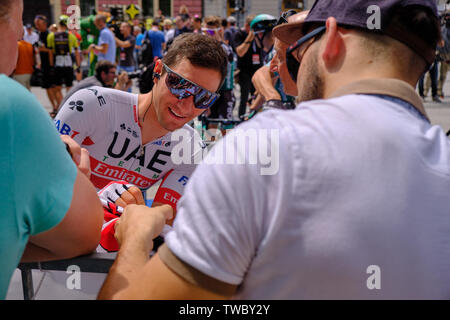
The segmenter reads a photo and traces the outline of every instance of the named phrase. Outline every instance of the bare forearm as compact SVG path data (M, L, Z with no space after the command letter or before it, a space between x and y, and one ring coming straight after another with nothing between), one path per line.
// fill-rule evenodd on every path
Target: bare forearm
M81 57L79 49L78 51L77 49L75 57L76 59L76 63L77 67L80 67L81 65Z
M92 47L96 54L99 53L106 54L108 50L108 46L107 44L105 45L93 45Z
M123 48L127 48L131 46L131 44L128 40L126 41L121 41L120 39L116 38L115 37L116 43L116 45L119 47Z
M267 100L273 100L271 99L280 100L281 97L277 90L274 88L270 70L268 66L264 66L257 70L257 71L252 78L252 82L258 92Z
M129 246L125 245L121 246L119 253L99 293L97 298L102 300L118 298L118 294L128 288L131 283L134 283L133 279L142 270L149 259L149 251L145 248L139 247L137 242L132 242Z
M21 259L21 262L27 262L46 261L55 260L59 259L59 257L55 255L55 254L44 248L38 246L30 242L28 242Z
M243 57L246 53L248 50L250 46L250 43L244 42L242 44L236 47L236 52L239 57Z

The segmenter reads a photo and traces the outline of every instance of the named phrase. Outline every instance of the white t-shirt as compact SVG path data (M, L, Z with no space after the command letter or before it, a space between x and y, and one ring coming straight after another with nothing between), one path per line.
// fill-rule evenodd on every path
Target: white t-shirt
M27 28L24 28L24 32L23 39L27 42L31 44L33 44L39 41L39 35L35 32L33 31L30 35L28 32L26 29Z
M450 292L450 142L440 127L430 125L417 111L376 96L352 94L326 100L318 100L300 104L295 111L267 111L239 127L243 130L276 130L280 135L267 135L268 145L278 144L279 166L276 175L261 175L261 165L249 164L250 154L246 156L246 164L234 165L205 163L219 153L239 149L236 143L228 142L235 137L228 135L215 146L195 172L179 203L173 231L166 238L167 247L181 261L210 277L229 284L239 285L235 298L250 299L371 299L450 298Z

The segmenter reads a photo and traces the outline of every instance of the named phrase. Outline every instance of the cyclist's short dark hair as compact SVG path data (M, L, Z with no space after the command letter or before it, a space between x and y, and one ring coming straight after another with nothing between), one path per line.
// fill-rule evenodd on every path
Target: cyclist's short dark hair
M176 66L184 57L194 66L202 67L218 71L221 75L221 84L227 75L227 68L228 58L220 42L208 36L195 33L185 33L176 37L167 53L161 61L170 67ZM164 74L164 68L161 73Z

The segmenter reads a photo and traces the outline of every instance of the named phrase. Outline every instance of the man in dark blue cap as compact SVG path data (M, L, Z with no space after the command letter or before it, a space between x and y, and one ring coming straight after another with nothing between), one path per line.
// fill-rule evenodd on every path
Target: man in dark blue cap
M165 237L166 242L150 260L146 256L151 247L147 242L160 232L165 218L171 214L163 209L147 209L137 206L128 207L115 231L122 248L100 294L101 298L198 298L229 297L249 299L449 299L450 229L450 143L441 128L430 124L421 100L414 89L419 78L434 60L436 45L441 38L435 1L427 0L353 0L343 1L317 0L304 22L281 25L274 29L274 36L291 45L287 51L286 62L292 78L297 82L300 103L295 110L275 110L265 112L239 127L242 133L274 131L279 135L267 135L263 144L279 155L278 170L262 176L266 163L247 164L253 145L242 150L231 133L219 142L191 178L179 203L173 231ZM215 156L232 151L244 155L244 164L235 165L214 163Z

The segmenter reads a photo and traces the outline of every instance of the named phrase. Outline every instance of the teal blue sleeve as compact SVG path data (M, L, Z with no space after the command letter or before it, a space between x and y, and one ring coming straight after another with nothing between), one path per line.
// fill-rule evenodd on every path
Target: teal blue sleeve
M51 229L61 221L70 207L77 170L66 149L48 114L33 95L16 83L5 85L0 76L0 95L5 103L5 109L0 112L9 114L1 118L7 119L7 124L10 134L9 140L10 148L10 159L12 170L9 174L8 181L14 200L17 223L22 234L34 235Z

